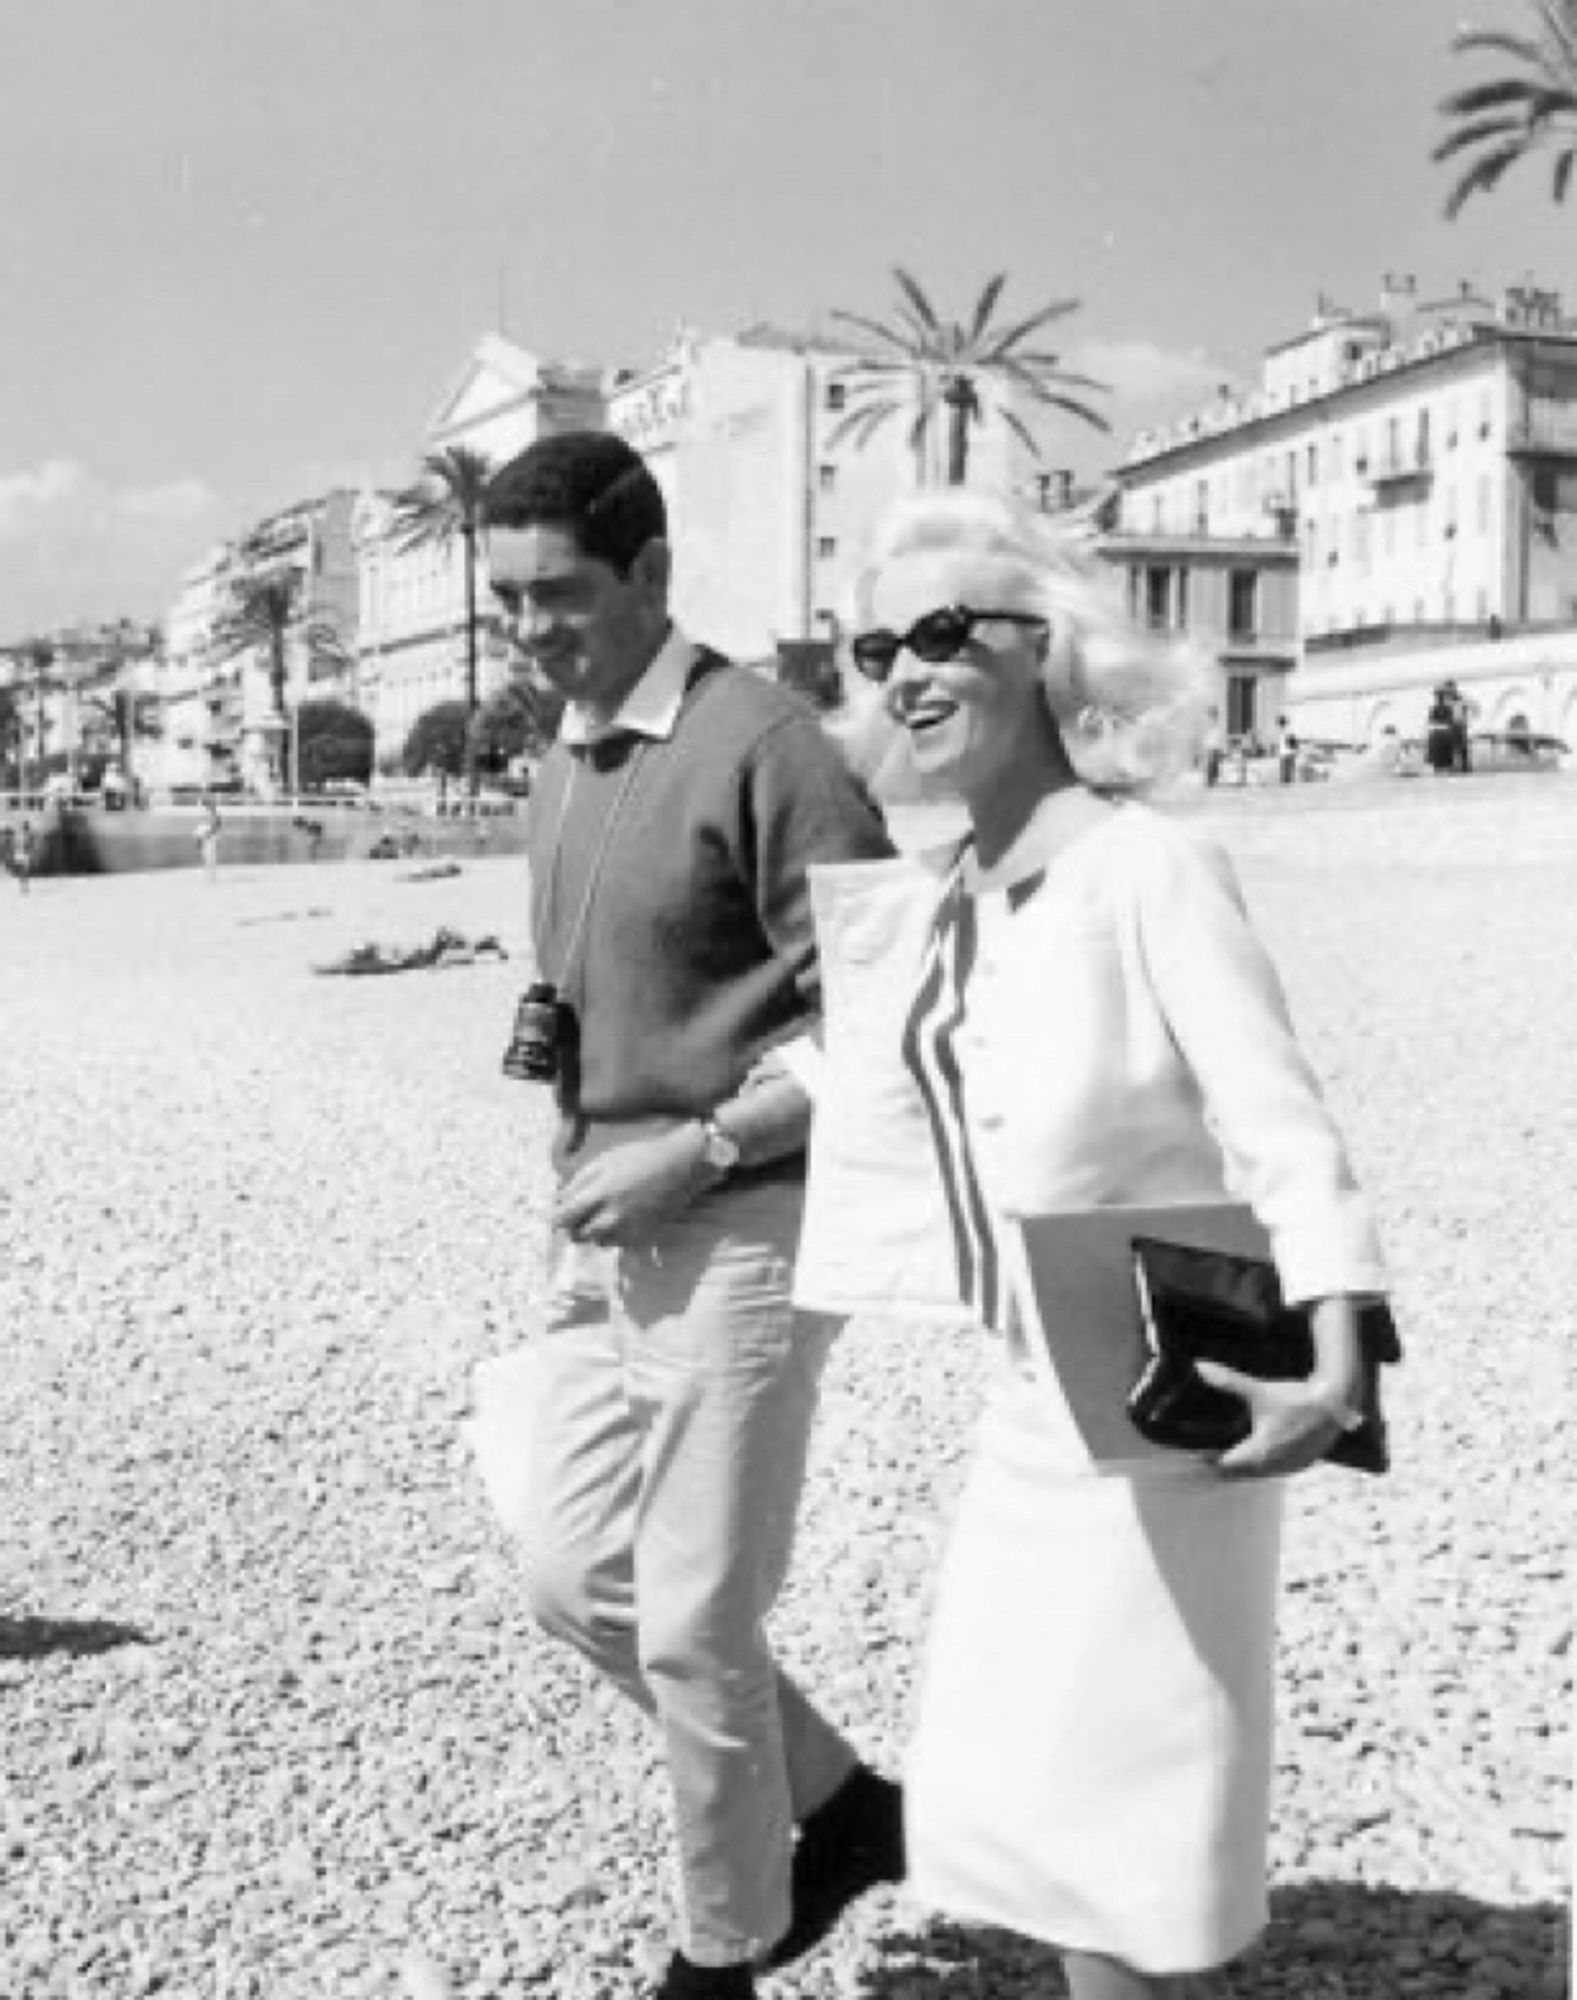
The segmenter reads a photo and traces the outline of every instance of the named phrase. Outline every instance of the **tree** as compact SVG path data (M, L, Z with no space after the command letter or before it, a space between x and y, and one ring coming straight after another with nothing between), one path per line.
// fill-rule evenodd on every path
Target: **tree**
M1110 429L1106 419L1068 392L1074 390L1106 391L1103 383L1061 370L1058 356L1029 342L1053 321L1077 309L1077 300L1053 303L1005 329L992 321L1007 278L999 274L984 287L968 324L942 321L918 281L899 267L893 273L902 295L891 322L839 310L832 314L878 344L879 351L844 366L836 374L847 385L849 410L827 440L834 445L848 437L861 447L893 417L913 413L908 443L918 455L945 418L948 484L965 483L971 432L991 417L1006 424L1038 460L1042 454L1037 439L1005 399L1016 390L1043 408L1054 408L1102 430Z
M498 774L521 756L540 758L555 740L563 711L564 699L549 687L520 675L508 682L486 701L476 715L471 730L476 767Z
M222 660L259 650L266 654L273 716L282 723L286 720L286 693L289 665L288 648L291 635L299 628L307 648L309 673L319 664L336 669L345 666L349 655L335 627L324 622L301 619L302 573L291 568L278 568L238 577L232 584L230 602L215 626L212 643L215 656ZM297 780L286 768L283 732L281 739L281 777L291 785Z
M467 769L470 713L464 700L449 700L435 705L418 716L407 737L403 754L404 768L410 776L434 769L446 777L460 777Z
M310 787L349 782L365 785L371 778L376 730L367 716L347 703L330 700L303 701L297 712L296 729L301 784Z
M1525 73L1499 77L1459 89L1443 100L1440 109L1456 125L1433 151L1435 161L1471 155L1448 195L1444 213L1452 219L1475 193L1492 191L1512 165L1546 147L1554 147L1553 196L1563 202L1577 162L1577 0L1533 0L1538 32L1531 36L1484 30L1460 32L1452 42L1453 51L1466 54L1492 53L1512 57Z
M391 532L395 546L402 551L431 543L448 549L458 538L462 546L465 601L465 710L468 719L475 716L479 707L477 576L484 496L494 468L487 456L467 446L454 446L424 455L421 478L396 496ZM465 773L469 791L476 790L475 762L468 759Z
M106 695L91 695L84 697L84 706L97 711L111 724L118 748L118 760L122 771L129 776L134 768L133 749L137 740L156 740L164 734L158 698L150 693L115 687Z

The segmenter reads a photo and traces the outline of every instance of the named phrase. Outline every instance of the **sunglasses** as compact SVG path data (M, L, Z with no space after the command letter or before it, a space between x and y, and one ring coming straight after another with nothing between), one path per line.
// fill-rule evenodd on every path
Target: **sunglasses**
M879 684L888 680L900 652L907 650L923 663L933 665L956 659L969 643L978 625L988 621L1007 622L1044 631L1049 629L1048 620L1040 615L1010 611L981 610L954 604L931 612L918 619L905 634L899 635L881 627L855 636L851 643L852 658L862 675Z

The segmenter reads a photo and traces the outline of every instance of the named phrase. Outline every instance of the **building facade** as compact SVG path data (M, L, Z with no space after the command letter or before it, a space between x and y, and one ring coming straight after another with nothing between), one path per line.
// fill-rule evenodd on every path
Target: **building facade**
M466 612L463 552L459 542L402 547L392 531L396 507L393 493L364 493L356 510L354 537L359 570L357 673L358 703L375 724L377 761L382 769L395 767L413 723L429 707L464 696L466 671ZM581 365L542 362L498 334L488 334L444 396L425 430L421 456L462 445L500 466L541 436L603 425L602 370ZM485 636L478 664L479 694L484 701L508 672L500 649ZM492 623L484 572L478 579L479 615L489 633Z
M833 438L845 414L843 371L856 351L832 340L760 326L730 337L682 329L649 368L605 370L541 361L497 335L487 335L429 427L423 452L463 443L501 464L536 438L575 428L610 428L642 452L665 494L675 555L674 611L687 628L741 660L774 665L793 658L796 672L829 671L845 598L873 521L896 495L935 473L908 447L908 421L895 421L861 447ZM436 545L401 550L392 535L393 495L365 495L356 521L361 574L359 669L362 706L376 719L379 764L392 767L414 721L425 709L464 693L464 594L461 549ZM1005 426L991 426L972 443L973 477L981 482L1023 486L1031 457ZM484 700L508 673L503 653L491 636L483 642L479 691ZM484 567L479 593L482 615L491 623Z
M1186 629L1220 660L1223 721L1232 733L1267 736L1284 712L1305 735L1367 744L1386 727L1416 733L1435 682L1454 677L1477 707L1480 728L1520 726L1577 739L1577 328L1553 293L1518 286L1493 305L1465 285L1452 297L1422 302L1411 279L1388 279L1375 313L1350 312L1323 300L1308 330L1268 351L1258 388L1243 395L1223 388L1212 407L1137 440L1118 472L1121 518L1105 552L1128 572L1132 605L1151 622Z
M359 495L342 488L271 514L238 538L214 547L186 573L166 619L166 649L158 688L164 713L163 748L154 782L162 785L241 786L263 794L276 789L290 719L307 699L357 700L357 623L361 591L354 529ZM267 577L290 578L296 598L286 641L285 718L276 715L268 645L260 642L232 652L223 637L243 585Z

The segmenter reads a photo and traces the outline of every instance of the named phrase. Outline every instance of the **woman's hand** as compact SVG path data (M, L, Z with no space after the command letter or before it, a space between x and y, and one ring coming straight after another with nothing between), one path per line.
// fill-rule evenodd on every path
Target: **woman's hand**
M1199 1375L1211 1386L1237 1396L1248 1405L1251 1421L1250 1435L1214 1462L1225 1479L1278 1477L1295 1473L1317 1462L1345 1429L1355 1428L1361 1414L1363 1369L1356 1303L1350 1297L1332 1296L1312 1302L1309 1308L1315 1355L1314 1371L1303 1381L1265 1381L1204 1360L1196 1364Z
M1315 1381L1265 1381L1214 1363L1201 1360L1195 1364L1198 1375L1210 1385L1240 1398L1249 1406L1252 1427L1248 1436L1214 1461L1217 1471L1227 1480L1289 1476L1317 1462L1343 1432L1347 1410L1333 1399L1330 1391Z

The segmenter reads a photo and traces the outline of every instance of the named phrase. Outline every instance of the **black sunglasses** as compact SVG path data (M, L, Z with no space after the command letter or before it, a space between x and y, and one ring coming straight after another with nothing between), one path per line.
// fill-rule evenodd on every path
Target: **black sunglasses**
M852 657L860 672L875 683L886 682L901 651L907 650L925 664L940 664L957 658L971 639L978 624L988 621L1007 622L1048 631L1048 620L1038 614L976 609L954 604L925 614L902 636L881 627L855 636L851 643Z

